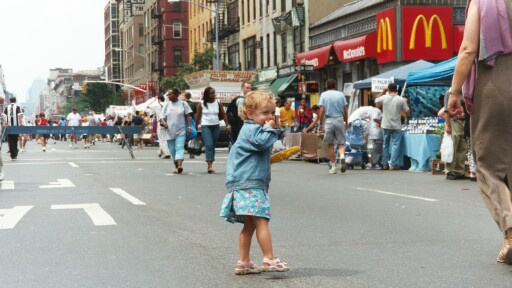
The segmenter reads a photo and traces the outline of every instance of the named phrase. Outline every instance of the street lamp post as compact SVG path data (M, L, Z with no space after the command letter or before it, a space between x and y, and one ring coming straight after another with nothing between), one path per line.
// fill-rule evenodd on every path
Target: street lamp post
M112 48L113 50L118 51L130 52L143 58L144 60L144 67L146 82L146 90L145 88L146 96L146 100L149 99L149 81L148 72L147 57L144 55L136 52L132 50L128 50L119 48ZM130 105L132 104L130 103L129 103ZM130 99L129 100L130 102Z
M215 21L215 33L216 57L215 61L214 70L221 70L220 56L219 45L219 20L218 7L215 9L210 8L200 3L195 2L190 0L168 0L169 3L177 2L181 2L181 1L190 3L191 4L195 5L203 9L205 9L214 13Z

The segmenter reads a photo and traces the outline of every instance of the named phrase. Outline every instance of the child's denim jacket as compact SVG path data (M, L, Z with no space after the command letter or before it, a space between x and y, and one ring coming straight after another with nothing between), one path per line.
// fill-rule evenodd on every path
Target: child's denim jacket
M262 127L251 120L245 120L237 140L229 152L228 159L226 177L226 186L228 191L241 189L260 188L268 190L271 172L270 161L273 145L281 136L283 132L279 129L275 129L271 126L266 124Z

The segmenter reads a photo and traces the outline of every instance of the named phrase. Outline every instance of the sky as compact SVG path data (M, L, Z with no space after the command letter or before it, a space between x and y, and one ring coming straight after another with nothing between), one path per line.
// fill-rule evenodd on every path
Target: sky
M70 68L74 71L83 70L93 70L104 65L104 9L109 0L0 0L0 64L3 69L7 90L17 96L19 102L23 102L33 81L37 79L46 80L49 75L49 69L56 68Z

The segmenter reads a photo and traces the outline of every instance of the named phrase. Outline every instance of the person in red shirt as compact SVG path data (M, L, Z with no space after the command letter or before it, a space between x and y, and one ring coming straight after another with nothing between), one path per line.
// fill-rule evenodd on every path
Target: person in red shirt
M48 119L46 119L44 112L41 112L39 115L39 122L38 126L48 126L49 124ZM46 150L46 144L48 137L49 139L49 134L42 134L40 138L42 147L42 151L45 152Z
M296 110L296 120L299 125L298 130L299 131L301 131L306 128L311 124L313 116L312 113L311 107L308 106L305 99L302 99L299 105Z

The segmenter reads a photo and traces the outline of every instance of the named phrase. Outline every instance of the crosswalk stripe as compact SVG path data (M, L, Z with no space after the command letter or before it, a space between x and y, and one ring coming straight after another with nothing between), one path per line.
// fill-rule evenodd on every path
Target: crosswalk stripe
M7 181L5 180L0 183L2 183L1 186L1 190L13 190L14 188L14 181Z
M128 201L135 205L146 205L146 203L145 203L133 196L128 193L122 189L120 188L109 188L110 190Z

